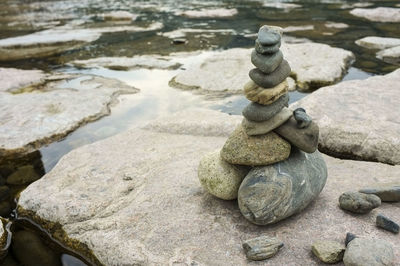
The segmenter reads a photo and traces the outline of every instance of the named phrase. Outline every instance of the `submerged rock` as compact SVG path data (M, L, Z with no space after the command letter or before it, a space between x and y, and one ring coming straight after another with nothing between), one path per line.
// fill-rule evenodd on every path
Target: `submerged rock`
M264 135L248 136L242 126L238 126L227 140L221 151L221 157L226 161L232 164L246 165L250 166L263 165L267 165L287 159L290 153L290 144L278 136L276 133L272 132Z
M293 104L291 108L303 107L318 125L320 130L319 147L320 151L341 158L345 158L376 161L392 164L400 164L400 152L399 148L400 122L400 97L398 97L398 85L400 81L400 69L383 76L376 76L363 80L355 80L342 82L336 85L322 88Z
M245 241L242 245L245 251L247 259L258 261L267 259L272 257L284 246L283 242L276 238L273 238L265 236L255 238L251 239Z
M343 260L346 266L388 266L394 265L394 257L393 248L391 244L386 241L379 239L356 238L348 244L345 252Z
M311 154L306 154L293 147L292 151L288 159L269 166L259 167L253 168L247 175L240 186L238 194L238 201L239 207L243 215L250 221L256 224L263 225L275 223L303 210L317 197L322 190L326 182L327 176L327 168L323 159L318 151Z
M322 262L331 264L336 263L342 261L345 250L345 246L337 242L331 241L318 241L313 243L312 247L312 251L314 255L318 257Z
M381 214L377 214L379 215L376 218L376 224L377 226L386 230L397 234L398 232L399 234L399 225L387 217Z
M387 202L400 202L400 182L396 182L392 183L379 183L360 190L359 191L359 192L367 194L374 194L378 196L382 201Z
M356 8L350 11L350 15L351 14L355 16L362 17L371 21L380 22L400 22L400 8L384 7L379 7L375 8Z
M35 170L32 165L27 165L19 168L12 174L7 178L6 183L12 185L22 185L31 183L39 179L40 177L38 173Z
M390 38L373 36L369 36L355 41L356 44L363 47L371 49L379 49L379 50L400 46L400 38Z
M340 208L354 213L358 213L362 214L370 212L371 210L380 206L381 202L380 198L374 195L370 194L365 194L357 192L344 192L339 198L339 200Z
M237 198L237 193L240 185L246 174L248 173L249 169L238 165L232 165L228 163L221 159L220 154L220 149L211 153L205 155L201 160L198 169L198 177L203 188L204 188L211 194L219 198L226 200L232 200Z

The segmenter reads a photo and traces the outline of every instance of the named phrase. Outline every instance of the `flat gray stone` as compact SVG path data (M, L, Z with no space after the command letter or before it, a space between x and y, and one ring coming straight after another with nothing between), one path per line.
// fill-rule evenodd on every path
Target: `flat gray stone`
M400 45L395 47L394 47L383 50L378 52L377 54L377 58L382 60L387 63L398 65L400 65Z
M270 54L265 55L257 53L256 50L253 50L251 56L251 61L256 68L257 68L264 73L270 73L274 71L281 64L283 60L283 55L281 51L279 50L278 52Z
M398 46L400 46L400 38L392 38L373 36L368 36L361 39L356 40L355 43L360 46L370 49L376 49L381 50Z
M329 170L329 178L320 196L302 212L272 226L257 226L247 221L241 214L235 202L220 200L211 195L202 188L197 176L197 169L202 156L223 146L226 140L225 133L216 135L219 130L228 132L228 123L232 132L241 120L242 116L232 116L208 110L203 115L199 108L196 115L209 118L195 120L194 114L189 116L185 122L183 118L190 111L186 109L173 117L180 117L183 126L174 125L174 131L161 132L162 129L168 129L166 121L174 122L174 119L157 120L162 126L157 127L154 120L151 129L143 130L132 128L110 138L77 148L63 157L53 169L22 192L19 201L19 216L29 218L43 226L45 220L48 229L60 243L83 255L89 249L102 265L129 265L136 264L167 265L171 263L210 265L245 265L249 263L240 245L243 241L264 235L279 238L285 245L278 254L267 261L272 265L319 265L308 251L314 239L319 239L322 231L332 239L339 240L344 238L344 232L351 232L359 236L367 234L372 238L383 239L393 243L395 265L400 265L400 246L398 236L376 228L374 209L370 215L356 217L357 221L337 206L337 199L342 192L370 185L377 182L397 182L400 166L391 166L379 163L345 160L322 155ZM400 207L400 203L382 204L378 211L390 213L393 220L400 221L400 212L392 211ZM199 134L194 130L185 131L185 125L190 125L193 130L198 124ZM64 236L72 238L82 244L81 249ZM61 227L66 235L58 234ZM33 213L22 212L21 208ZM207 136L208 129L213 134ZM90 262L95 262L91 256Z
M378 196L382 201L387 202L400 202L400 182L396 182L394 183L382 183L374 184L366 188L359 190L359 192L369 194L374 194Z
M278 239L273 237L261 236L259 237L247 240L242 244L246 254L247 259L258 261L267 259L273 257L284 245L284 243Z
M258 39L256 39L255 42L255 49L257 53L261 54L265 54L265 55L274 53L278 52L280 47L281 47L281 41L273 45L262 45Z
M389 218L381 214L377 214L379 215L376 218L376 224L377 226L386 230L394 233L397 234L399 233L400 228L399 224L398 224Z
M264 73L258 69L257 68L250 70L249 75L249 76L255 83L261 87L266 88L270 88L274 87L282 82L286 80L286 78L290 75L291 71L291 69L287 61L283 60L281 64L272 72L268 74Z
M392 22L396 23L400 22L400 8L384 7L379 7L375 8L356 8L350 11L350 15L351 14L355 16L364 18L371 21L378 22Z
M380 198L375 195L371 194L367 194L356 192L344 192L339 198L339 204L341 209L346 210L355 213L364 214L369 212L373 209L378 207L382 204Z
M274 102L268 105L264 105L253 102L246 106L242 111L243 116L249 120L253 121L260 122L268 120L278 113L282 108L288 105L289 99L289 94L286 93L277 100Z
M269 120L261 122L256 122L243 118L242 125L243 128L247 135L251 136L256 135L260 135L265 134L273 130L281 125L287 121L292 115L292 110L289 109L285 107L282 110Z
M388 242L384 240L378 239L356 238L349 243L346 249L343 260L346 266L366 266L364 265L373 266L394 266L394 254L392 245Z
M273 132L262 135L252 136L247 135L242 126L238 126L226 141L221 151L221 157L229 163L249 166L266 165L272 164L287 159L289 156L291 148L290 144Z
M287 160L268 166L253 168L247 175L240 186L238 194L238 201L239 207L243 215L250 221L255 224L264 225L275 223L301 211L307 207L319 194L322 190L326 182L327 176L327 167L322 157L318 151L311 154L306 154L295 148L293 148L290 156Z
M30 93L8 93L0 89L0 119L2 122L0 129L0 156L4 156L12 154L22 154L31 152L50 142L60 139L83 124L96 120L110 113L109 105L114 102L119 95L125 93L135 93L139 90L117 80L91 76L81 76L73 79L68 83L61 81L48 82L45 85L41 84L41 90L37 91L34 87ZM70 89L69 84L80 84Z
M281 40L281 36L282 34L277 28L272 26L265 25L261 27L260 28L258 32L258 41L259 41L261 45L272 45L276 44Z
M324 241L320 240L313 243L312 247L312 251L315 256L322 261L322 262L331 264L336 263L342 261L345 250L345 246L343 244L333 241Z
M323 152L339 158L349 158L353 159L375 161L392 164L400 164L400 132L400 97L398 97L398 85L400 81L400 69L383 76L376 76L363 80L355 80L342 82L336 85L322 88L290 106L294 109L302 106L318 125L320 130L319 143L319 149Z
M245 167L230 164L221 159L220 155L220 151L219 149L211 153L204 155L200 162L198 169L198 177L203 188L204 188L211 194L221 199L227 200L231 200L236 199L239 187L242 181L248 172L250 170Z
M292 117L280 126L274 129L274 132L282 137L301 150L308 153L312 153L316 151L318 147L319 132L319 128L317 124L313 122L306 128L298 128L298 124L294 117Z

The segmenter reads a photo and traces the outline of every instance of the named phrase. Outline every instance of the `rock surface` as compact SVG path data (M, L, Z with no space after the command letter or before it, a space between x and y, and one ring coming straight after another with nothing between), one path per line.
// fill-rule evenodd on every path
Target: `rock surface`
M268 74L263 73L263 72L256 68L252 69L249 73L249 77L257 84L261 87L266 88L271 88L276 86L282 82L286 80L286 78L290 75L291 71L290 67L287 61L283 60L281 64L272 72Z
M272 257L284 246L283 242L276 238L273 238L265 236L261 236L261 237L254 238L249 240L246 240L242 245L245 250L246 256L248 259L257 261L262 260L264 260Z
M68 84L61 82L52 82L47 84L41 91L35 90L30 93L20 93L14 94L3 92L0 88L0 120L3 124L0 128L0 157L9 154L30 152L51 141L59 139L78 127L83 124L97 119L110 113L109 105L122 93L136 93L138 90L119 81L105 78L89 76L83 76L72 80L71 83L77 83L80 85L75 88L69 88Z
M400 8L382 7L378 7L376 8L372 8L368 9L364 8L357 8L350 11L350 15L351 14L355 16L362 17L371 21L380 22L400 22Z
M19 89L41 84L44 82L46 75L43 71L39 70L26 70L11 68L0 68L0 92L11 92L16 89Z
M287 121L292 115L292 111L288 108L284 107L280 112L270 119L266 121L260 122L256 122L248 120L244 118L243 117L242 126L247 135L251 136L256 135L260 135L265 134L273 130L281 125Z
M371 49L378 49L380 50L390 48L397 46L400 46L400 38L389 38L373 36L369 36L355 41L356 44L363 47Z
M357 237L357 236L351 233L347 233L346 235L345 242L346 248L348 244Z
M34 182L40 178L40 175L38 175L32 165L27 165L19 168L13 173L9 176L7 178L6 182L7 184L16 185L22 185Z
M382 60L387 63L393 64L400 65L400 45L395 47L394 47L383 50L378 52L377 54L377 58Z
M182 15L191 18L203 18L207 17L209 18L213 17L217 18L230 17L234 16L238 14L238 10L234 8L230 9L218 8L214 9L207 9L193 10L189 10L181 12L176 12L177 15Z
M241 116L231 116L214 111L197 111L198 117L207 117L207 120L197 119L192 114L185 123L183 118L189 110L173 116L181 120L164 118L158 121L161 125L157 127L154 121L147 131L131 128L120 134L76 149L64 156L52 170L21 193L19 206L37 214L33 219L43 225L43 220L59 222L60 226L48 224L47 228L56 233L61 226L69 238L88 246L78 250L61 234L55 235L62 243L79 252L90 249L103 265L153 264L160 265L179 263L211 265L248 265L247 261L240 244L243 240L265 235L277 237L286 244L279 254L266 261L264 265L319 265L308 251L314 239L319 239L322 231L333 240L343 239L343 232L352 232L358 235L368 233L369 237L385 239L394 245L395 264L400 264L400 246L398 236L374 228L375 210L366 216L354 217L343 212L337 205L337 199L342 192L357 187L364 187L377 182L396 182L400 167L378 163L341 160L323 155L330 173L324 189L320 195L305 211L274 225L262 227L251 224L241 215L236 203L217 199L202 189L197 177L197 168L202 155L222 147L226 140L225 131L232 132L241 120ZM400 203L382 204L379 211L391 213L391 219L400 220L400 213L392 210L400 207ZM163 129L170 130L165 121L174 122L174 131L159 132ZM186 130L186 125L190 125L193 130ZM20 209L19 215L28 215Z
M220 158L220 149L211 153L205 155L201 160L198 169L198 175L201 185L211 194L221 199L228 200L232 200L237 198L237 193L240 185L249 170L246 168L241 166L229 164Z
M273 165L253 168L247 175L240 186L238 194L238 205L243 215L250 221L256 224L265 225L275 223L301 211L309 205L319 194L322 190L326 182L327 176L327 168L323 159L318 151L311 154L306 154L293 147L289 158Z
M370 187L359 190L359 192L369 194L374 194L378 196L382 201L387 202L400 202L400 182L395 182L393 183L382 183L374 184Z
M283 96L287 94L288 90L288 82L284 81L276 86L271 88L266 89L259 86L251 80L244 86L244 93L247 99L248 99L253 102L264 105L269 105L273 103Z
M249 59L253 49L234 48L225 51L212 53L202 61L194 65L188 66L186 70L179 73L171 80L170 85L182 89L194 89L204 93L217 92L221 92L242 93L244 84L248 80L247 73L253 66ZM343 76L354 59L354 55L348 51L323 44L309 42L305 43L283 43L281 49L292 70L291 76L295 77L298 86L300 90L304 90L315 89L338 82Z
M283 57L283 53L280 51L276 52L278 53L264 55L257 53L254 49L251 54L251 61L255 67L259 69L263 72L266 73L270 73L277 69L280 64L282 63Z
M386 75L371 77L364 80L355 80L342 82L336 85L322 88L292 105L291 108L303 107L318 125L320 130L319 143L319 151L341 158L350 158L364 160L375 161L392 164L400 164L400 126L400 97L398 97L398 85L400 81L400 69Z
M238 126L235 130L226 141L226 142L221 151L221 157L229 163L234 164L253 166L260 165L267 165L284 160L288 158L291 150L290 144L273 132L264 135L252 136L248 136L242 126Z
M289 94L286 94L282 96L277 100L269 105L264 105L253 102L252 102L245 107L242 112L243 116L249 120L259 122L265 121L271 118L275 115L284 107L288 105L289 99Z
M314 255L318 257L322 262L332 264L332 263L336 263L342 261L345 250L345 246L337 242L331 241L318 241L313 243L312 247L312 251Z
M356 238L348 244L347 248L345 252L343 260L346 266L362 266L366 265L371 266L394 266L394 255L392 245L386 241L380 239L376 239Z
M115 21L129 21L136 20L137 17L139 17L135 14L125 11L119 10L121 11L114 11L102 14L100 14L100 18L101 16L104 20Z
M313 122L306 128L298 128L298 124L294 117L292 117L280 126L273 131L282 137L301 150L308 153L312 153L316 151L318 147L319 128L317 124Z
M370 212L371 210L380 206L381 202L380 198L375 195L371 194L367 194L356 192L344 192L339 198L339 203L341 208L348 211L355 213L359 213L362 214Z
M393 221L389 218L381 214L379 214L376 218L376 224L377 226L386 230L397 234L398 232L399 234L399 225Z

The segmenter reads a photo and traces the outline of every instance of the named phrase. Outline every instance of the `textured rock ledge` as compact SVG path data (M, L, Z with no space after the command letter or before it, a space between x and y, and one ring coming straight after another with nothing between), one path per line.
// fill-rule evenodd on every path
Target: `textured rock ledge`
M225 201L217 199L202 189L197 177L197 167L202 155L221 147L227 138L206 135L210 127L202 126L195 132L185 130L185 121L180 128L176 123L174 133L161 132L163 127L156 127L155 120L152 127L147 130L133 128L113 137L74 150L62 158L55 168L41 179L30 185L20 196L19 206L25 210L24 214L45 226L42 222L47 221L58 225L66 234L59 236L60 241L78 252L91 251L101 264L110 265L195 263L199 264L244 265L248 263L241 247L243 240L265 235L277 236L286 246L265 265L292 265L300 262L306 265L319 265L308 251L314 240L320 238L320 232L324 232L331 240L343 241L345 232L352 232L360 236L367 234L373 238L385 239L394 245L396 264L400 263L400 244L397 236L376 229L374 222L376 211L361 217L352 217L338 208L337 199L342 192L378 182L393 182L397 180L400 167L368 162L344 161L323 155L330 173L324 191L304 212L271 226L261 227L252 224L242 217L235 201ZM211 121L215 128L212 132L218 132L220 122L232 121L231 132L235 127L235 117L206 110L208 121L197 120L200 125ZM400 203L382 204L378 211L400 221L400 213L392 211L400 207ZM166 125L169 118L162 118L161 122ZM186 111L180 114L182 122ZM197 122L189 119L192 126ZM80 245L72 245L72 240ZM151 128L158 128L158 133Z
M318 124L320 129L319 150L325 153L337 157L381 162L391 164L400 164L400 102L398 86L400 79L400 69L383 76L376 76L363 80L346 81L335 85L322 88L291 106L292 108L301 107L305 108L307 112Z
M188 67L187 70L181 72L170 81L170 85L181 89L192 90L198 90L203 93L219 93L223 92L234 93L241 93L244 85L249 79L247 73L254 67L248 59L251 55L252 49L236 48L220 52L214 52L203 61ZM314 90L320 87L336 83L343 77L349 66L354 60L354 56L351 52L340 48L336 48L323 44L307 42L294 44L284 43L281 48L286 60L288 61L292 69L291 76L296 80L297 84L302 91Z

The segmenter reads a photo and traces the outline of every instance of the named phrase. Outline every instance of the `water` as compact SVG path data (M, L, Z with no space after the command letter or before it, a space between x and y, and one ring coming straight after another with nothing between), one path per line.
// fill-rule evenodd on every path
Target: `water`
M35 152L16 159L0 158L0 185L4 187L4 179L15 172L22 166L28 166L39 177L51 170L62 156L73 149L119 133L133 126L139 126L156 117L190 107L205 107L237 115L248 102L244 97L236 95L227 95L219 97L209 97L168 87L168 81L181 70L152 70L142 69L126 71L118 71L101 68L84 70L65 65L74 59L86 59L104 56L128 56L152 54L168 55L177 52L191 52L254 46L254 36L260 25L269 24L287 27L292 26L312 26L314 30L293 31L284 35L303 38L352 51L356 56L356 60L343 80L364 79L373 75L391 72L398 67L383 62L375 58L375 51L358 47L353 41L366 36L400 37L400 28L398 23L376 23L349 15L350 6L359 1L323 0L281 1L285 4L297 4L301 7L281 9L263 6L269 1L256 0L248 1L231 0L197 1L156 0L142 1L114 0L110 1L90 0L31 1L21 0L2 0L0 4L0 39L23 35L61 25L78 25L85 28L108 27L115 24L102 21L98 14L115 10L124 10L138 14L138 20L127 24L146 26L153 22L161 22L164 26L161 30L137 33L123 32L104 33L99 39L80 48L47 58L0 62L0 67L14 67L26 69L38 68L46 71L91 74L118 79L142 90L139 94L119 96L119 104L111 108L112 114L79 128L61 140L48 145ZM11 212L15 205L14 197L26 186L9 186L9 196L0 203L0 214L14 220L11 230L15 233L21 231L37 232L45 246L60 258L60 265L84 265L84 259L54 242L50 237L26 220L19 220L16 214ZM204 8L236 8L239 14L231 18L188 18L178 14L183 11ZM372 7L384 6L393 7L399 1L369 1ZM208 53L188 55L184 63L197 62ZM349 26L345 28L328 28L326 22L344 23ZM305 93L291 92L291 102L304 97ZM11 248L4 265L17 259ZM186 39L186 44L172 44L173 36Z

